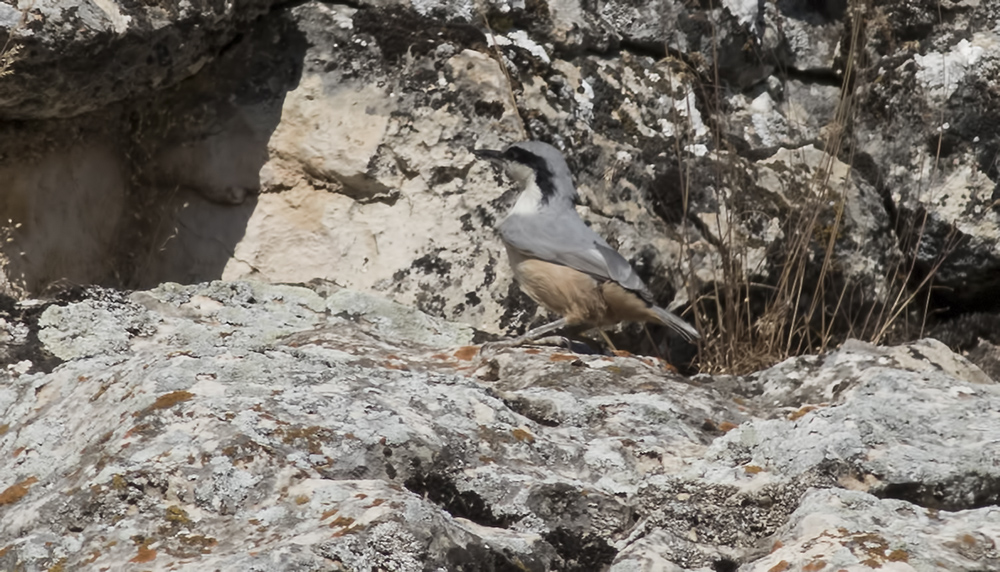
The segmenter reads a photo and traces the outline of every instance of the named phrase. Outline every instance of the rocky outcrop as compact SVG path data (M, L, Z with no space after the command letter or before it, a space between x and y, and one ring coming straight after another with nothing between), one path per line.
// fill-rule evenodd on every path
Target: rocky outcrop
M274 2L266 0L162 2L148 4L113 0L91 2L61 1L52 2L21 2L0 4L0 21L6 48L18 47L15 72L0 82L0 117L21 119L68 117L104 108L110 104L168 88L196 74L224 48L239 37L254 19L268 12Z
M865 70L859 95L862 120L858 122L858 149L869 156L868 176L882 185L898 210L900 237L916 261L916 269L922 276L933 272L939 300L953 311L996 310L998 303L992 294L1000 284L999 224L1000 176L998 157L1000 142L993 127L1000 117L994 97L1000 63L999 8L991 3L949 5L945 24L930 12L904 2L890 2L872 8L872 39L863 49L872 64Z
M376 291L432 314L500 334L520 331L541 319L534 304L514 288L492 228L509 200L504 180L468 152L531 137L565 148L582 194L581 214L635 265L662 305L682 305L734 276L773 290L790 257L800 257L810 287L829 276L818 299L841 314L833 320L860 322L880 304L892 305L902 282L931 288L931 307L952 313L993 308L997 273L993 101L997 14L989 3L948 5L941 20L902 1L869 6L840 2L724 2L717 6L563 0L545 3L254 3L145 6L48 4L7 9L3 20L21 49L8 77L0 78L1 114L23 120L0 125L0 170L7 182L0 220L8 220L5 274L11 283L36 293L62 281L150 287L167 280L187 283L220 278L293 282L321 278L361 290Z
M218 281L193 287L171 284L129 295L93 290L6 320L5 328L22 350L7 362L0 385L0 567L6 569L101 568L265 570L725 570L990 570L1000 566L996 443L1000 442L1000 387L975 366L931 339L889 349L853 342L826 356L796 358L752 376L681 378L653 359L579 355L532 347L478 356L472 330L367 294L326 286L310 288Z

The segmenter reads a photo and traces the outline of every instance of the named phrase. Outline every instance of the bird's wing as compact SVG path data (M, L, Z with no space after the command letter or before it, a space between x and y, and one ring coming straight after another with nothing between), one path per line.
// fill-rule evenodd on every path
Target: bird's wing
M571 216L513 215L507 218L500 227L501 236L507 244L528 256L569 267L603 280L613 280L623 287L637 293L648 302L652 303L652 296L629 262L572 212Z

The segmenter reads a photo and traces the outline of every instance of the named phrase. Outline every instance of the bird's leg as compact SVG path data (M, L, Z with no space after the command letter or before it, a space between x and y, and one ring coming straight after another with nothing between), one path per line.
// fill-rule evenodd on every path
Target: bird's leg
M550 333L560 329L567 325L567 321L564 317L534 329L530 330L520 337L512 341L517 345L523 345L527 343L538 339Z
M528 331L523 335L513 340L505 340L484 344L482 350L487 352L494 349L510 347L518 347L534 341L552 332L560 329L566 326L567 322L565 318L560 319L550 323ZM562 340L561 345L566 345L567 341L565 338L558 338Z
M597 328L598 331L604 340L612 351L613 352L619 352L616 348L609 337L603 329Z

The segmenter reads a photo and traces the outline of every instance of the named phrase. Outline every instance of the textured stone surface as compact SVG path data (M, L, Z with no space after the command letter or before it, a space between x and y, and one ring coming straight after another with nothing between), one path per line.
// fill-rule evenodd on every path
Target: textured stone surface
M0 168L13 182L0 211L15 226L5 247L7 280L35 293L61 280L150 287L165 281L194 282L225 277L301 283L317 277L357 289L377 291L440 317L461 320L492 333L516 333L544 319L513 285L492 229L509 200L504 179L469 154L470 147L498 147L523 137L546 140L565 150L580 187L582 215L634 264L663 305L683 306L691 296L710 291L730 260L746 261L738 270L772 287L807 195L831 195L812 240L808 280L819 274L826 238L835 237L828 305L846 290L842 312L856 320L907 278L917 284L949 251L953 255L939 268L932 306L950 311L990 310L997 277L995 102L990 98L998 49L995 6L955 4L941 22L904 1L849 8L846 2L727 2L711 7L662 0L651 4L559 2L451 2L251 4L77 7L64 1L33 5L27 29L14 32L23 56L0 87L10 92L9 114L74 117L0 124ZM849 226L832 233L833 219L842 208ZM16 27L18 14L7 7L3 22ZM70 70L54 80L44 79L56 68Z
M274 2L266 0L219 2L213 0L171 1L150 4L114 1L80 2L69 0L39 0L0 4L0 28L5 39L9 36L21 47L12 74L0 80L0 118L43 118L66 117L101 108L112 103L172 86L196 73L210 61L254 19L267 11Z
M997 160L1000 141L994 128L1000 118L994 96L1000 64L1000 35L997 31L1000 13L995 3L956 4L949 9L949 25L942 25L917 3L891 1L873 8L869 15L877 25L875 40L864 47L871 64L864 72L865 85L861 88L863 120L859 124L858 149L872 157L866 175L883 187L899 211L901 241L917 262L917 274L921 276L936 268L934 283L943 288L936 294L951 310L995 310L1000 262L1000 211L996 207L1000 177ZM907 37L904 43L892 42L893 37ZM967 29L968 34L955 34L956 29Z
M775 547L770 555L740 570L762 572L778 569L791 571L832 570L865 571L874 569L900 571L981 571L1000 567L1000 555L996 548L999 514L996 506L951 513L926 509L896 500L880 499L862 492L831 489L812 491L805 495L799 508L776 536Z
M1000 494L1000 467L997 463L999 437L993 433L1000 425L1000 385L932 339L891 350L863 347L855 342L816 365L813 358L803 358L802 362L784 364L760 374L755 381L761 384L761 400L790 408L783 418L749 422L715 442L708 456L737 468L748 465L760 468L762 472L784 476L835 469L842 471L842 484L884 496L906 499L927 507L954 510L996 505ZM818 364L818 371L812 376L809 371Z
M886 349L853 343L827 356L795 359L749 378L681 378L653 359L574 355L537 347L503 351L491 358L478 357L470 329L367 294L321 284L311 289L246 282L218 282L192 286L169 285L128 295L109 290L82 291L70 302L26 307L6 325L14 343L37 346L34 354L8 358L0 382L0 565L6 569L111 569L141 565L142 569L505 570L775 570L822 570L817 561L855 571L876 563L887 569L988 570L997 565L996 498L981 495L996 483L997 385L974 366L933 340Z

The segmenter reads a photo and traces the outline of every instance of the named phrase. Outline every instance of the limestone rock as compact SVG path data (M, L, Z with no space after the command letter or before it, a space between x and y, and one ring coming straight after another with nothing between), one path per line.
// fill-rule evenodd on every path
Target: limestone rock
M125 296L104 290L83 291L74 301L49 303L38 320L10 321L62 360L49 371L33 361L6 364L0 382L0 566L7 569L85 569L139 564L145 569L506 570L719 570L815 569L818 560L851 569L872 565L988 570L998 563L992 442L1000 428L997 385L974 366L933 340L888 349L853 343L827 356L795 359L749 378L682 378L654 360L568 353L527 347L479 357L468 329L366 294L319 284L312 289L247 282L216 282L189 286L170 284Z
M67 117L94 110L122 100L169 87L195 74L237 36L248 23L268 10L274 2L266 0L249 0L225 3L196 0L192 2L131 3L114 1L84 2L58 0L54 1L5 3L0 8L0 29L20 47L12 74L0 82L0 116L10 118L42 118Z

